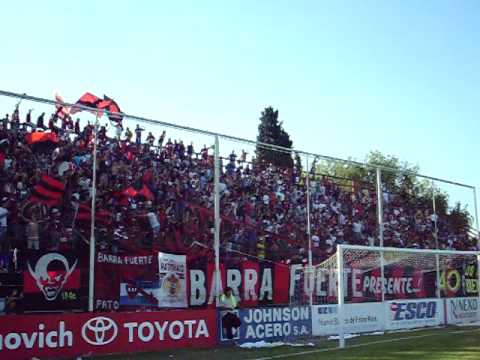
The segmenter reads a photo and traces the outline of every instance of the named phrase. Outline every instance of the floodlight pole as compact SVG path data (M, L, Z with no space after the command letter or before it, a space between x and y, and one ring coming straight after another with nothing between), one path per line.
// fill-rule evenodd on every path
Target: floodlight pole
M94 304L94 290L95 248L95 218L96 196L96 182L97 160L97 153L98 131L99 121L97 113L96 121L94 126L93 157L92 173L92 177L91 210L91 222L90 237L89 270L89 287L88 308L90 312L93 312Z

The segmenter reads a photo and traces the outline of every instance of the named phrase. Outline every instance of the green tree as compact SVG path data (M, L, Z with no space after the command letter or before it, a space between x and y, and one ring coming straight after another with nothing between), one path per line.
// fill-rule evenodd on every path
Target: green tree
M271 107L267 107L261 114L258 132L257 141L263 143L281 146L285 148L291 149L293 144L288 133L283 128L283 123L278 121L278 110L275 110ZM291 151L281 151L273 150L257 144L256 151L256 158L257 162L268 164L272 164L281 167L285 167L292 168L294 164L293 161Z
M472 218L467 209L458 203L450 210L448 194L437 187L433 187L431 181L417 176L419 169L419 165L413 165L407 162L403 162L398 158L394 156L384 154L378 151L371 151L366 157L364 162L367 166L322 161L316 162L315 169L317 176L324 175L336 177L339 185L345 184L345 179L352 180L365 186L370 188L374 188L376 183L376 172L375 167L382 167L381 171L383 191L385 191L402 196L411 206L427 208L433 209L433 196L435 193L435 209L440 218L448 222L452 228L459 232L464 231L470 226Z

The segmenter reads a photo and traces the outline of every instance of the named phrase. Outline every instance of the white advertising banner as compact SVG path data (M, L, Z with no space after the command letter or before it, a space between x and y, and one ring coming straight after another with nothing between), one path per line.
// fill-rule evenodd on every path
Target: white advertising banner
M187 302L186 279L186 255L176 255L159 252L158 254L159 270L159 280L160 286L157 296L159 307L180 307L185 308L188 306Z
M383 303L361 303L347 304L343 305L344 333L358 333L379 331L384 329L385 318L384 313L385 313ZM339 334L338 305L320 305L312 307L312 335L319 336L334 335Z
M464 297L460 298L449 298L445 299L446 303L447 319L447 324L466 324L480 321L480 309L479 302L480 302L478 297Z
M444 311L443 300L435 299L424 299L416 300L399 300L389 301L385 303L386 308L386 330L393 330L426 327L441 325L444 321Z

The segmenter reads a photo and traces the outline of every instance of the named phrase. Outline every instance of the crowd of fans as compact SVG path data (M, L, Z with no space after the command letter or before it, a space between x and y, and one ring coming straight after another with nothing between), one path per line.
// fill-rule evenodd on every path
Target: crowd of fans
M214 164L211 145L195 149L194 144L168 138L165 133L153 134L138 126L133 131L116 124L115 136L109 137L105 125L98 130L95 238L100 249L113 252L127 252L133 249L157 250L188 255L192 258L213 258L214 208ZM307 187L305 173L296 167L285 169L266 164L258 164L243 151L239 156L233 152L222 160L220 179L221 239L222 257L241 262L247 257L286 263L307 261L309 225L315 264L334 254L336 244L345 243L364 245L378 244L376 219L377 197L373 187L354 184L346 187L331 177L310 174L310 221L307 223ZM33 249L86 251L90 235L90 207L92 192L92 154L94 126L90 123L82 127L79 120L61 120L52 115L47 123L44 112L34 121L30 110L22 121L18 106L13 113L0 120L0 246L2 251ZM447 249L473 249L474 245L466 232L456 233L429 208L414 205L402 195L384 192L384 237L386 246L426 248L434 248L438 239L439 247ZM45 174L65 185L58 205L46 204L32 193ZM34 144L27 142L27 134L40 131L56 133L59 141Z

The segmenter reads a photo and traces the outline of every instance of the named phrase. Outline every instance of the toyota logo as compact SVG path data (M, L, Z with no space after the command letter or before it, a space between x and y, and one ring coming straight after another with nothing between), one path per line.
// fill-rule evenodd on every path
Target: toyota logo
M82 328L82 336L84 340L88 343L92 345L99 346L108 344L112 342L116 337L118 333L118 328L116 323L111 319L107 317L96 317L92 318L85 323Z

